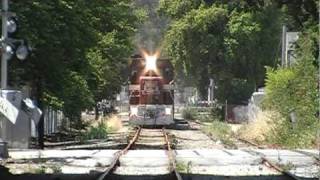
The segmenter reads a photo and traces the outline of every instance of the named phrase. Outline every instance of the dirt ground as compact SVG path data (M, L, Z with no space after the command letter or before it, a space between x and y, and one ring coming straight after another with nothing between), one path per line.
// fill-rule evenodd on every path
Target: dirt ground
M201 130L201 125L193 122L189 122L190 128L191 129L183 130L177 130L171 129L170 128L169 133L173 135L176 143L176 149L223 149L224 147L221 141L215 139L211 137L210 137L203 132Z

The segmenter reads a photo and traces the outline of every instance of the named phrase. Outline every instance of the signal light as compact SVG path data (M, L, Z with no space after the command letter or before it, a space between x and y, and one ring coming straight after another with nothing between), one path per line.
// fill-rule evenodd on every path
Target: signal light
M16 55L18 59L23 61L24 60L26 59L29 53L29 49L23 44L19 45L19 46L16 51Z
M17 23L15 22L17 22L16 18L12 17L9 17L7 23L7 27L8 33L12 34L16 32L17 30Z

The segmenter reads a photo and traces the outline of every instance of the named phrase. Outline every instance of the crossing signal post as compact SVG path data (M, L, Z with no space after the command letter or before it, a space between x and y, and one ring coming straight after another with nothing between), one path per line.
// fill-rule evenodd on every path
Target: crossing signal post
M8 0L2 0L2 9L1 13L2 17L2 26L1 47L2 51L1 64L1 88L2 90L7 89L7 65L8 67L7 63L15 53L18 59L22 60L26 59L29 53L30 49L26 44L24 40L19 39L15 39L9 36L14 34L17 30L17 19L15 14L11 12L9 12L9 4Z
M2 0L2 8L1 12L2 20L2 30L0 42L1 54L1 92L0 96L1 102L7 102L3 103L0 110L4 116L9 117L5 110L11 107L8 107L14 102L10 102L7 95L10 93L20 93L20 91L16 91L8 90L7 83L7 78L8 72L7 70L8 66L8 62L14 54L19 60L25 60L29 53L29 49L24 40L11 38L17 30L17 19L15 14L9 11L9 4L8 0ZM6 126L4 125L0 131L0 158L5 158L8 156L7 147L7 143L2 140L2 135L6 133ZM11 109L17 109L13 105ZM5 121L0 123L6 123ZM19 111L19 109L16 110Z

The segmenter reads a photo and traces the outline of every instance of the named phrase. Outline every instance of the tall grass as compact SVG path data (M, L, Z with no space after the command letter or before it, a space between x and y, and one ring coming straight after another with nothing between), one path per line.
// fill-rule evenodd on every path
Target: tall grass
M182 113L182 117L187 120L195 120L197 117L198 111L192 108L186 108L184 109L183 109Z

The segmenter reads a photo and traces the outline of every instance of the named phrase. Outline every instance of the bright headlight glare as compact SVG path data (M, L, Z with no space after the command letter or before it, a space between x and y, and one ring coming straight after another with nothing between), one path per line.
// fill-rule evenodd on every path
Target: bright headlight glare
M172 109L170 108L165 108L165 114L167 115L171 115L172 111Z
M138 113L138 108L136 107L131 107L130 110L130 114L132 115L136 115L137 117Z
M155 55L151 56L147 55L146 58L146 69L149 70L156 70L156 66L157 56Z

